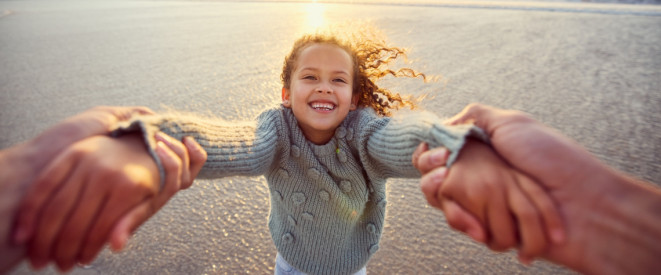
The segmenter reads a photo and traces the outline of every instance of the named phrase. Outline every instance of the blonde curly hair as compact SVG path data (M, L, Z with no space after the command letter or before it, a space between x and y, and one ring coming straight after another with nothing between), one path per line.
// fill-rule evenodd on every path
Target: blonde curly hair
M420 77L427 81L426 76L409 68L401 68L397 70L392 70L387 67L399 57L406 57L405 50L400 48L387 46L383 40L362 37L349 40L342 40L335 35L321 34L303 35L295 42L291 51L285 58L281 78L284 88L290 89L291 81L291 76L294 71L299 56L303 49L314 44L326 44L335 45L343 49L351 56L353 63L353 95L359 95L358 107L372 107L379 115L390 116L390 111L404 107L415 108L416 104L412 101L410 96L402 96L377 85L376 81L388 75L396 77Z

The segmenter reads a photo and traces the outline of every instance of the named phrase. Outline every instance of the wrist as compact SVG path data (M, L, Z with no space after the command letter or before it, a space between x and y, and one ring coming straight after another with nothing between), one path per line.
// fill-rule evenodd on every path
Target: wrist
M592 214L586 217L586 227L585 258L581 270L590 274L649 274L661 269L661 264L658 260L661 256L661 191L657 188L622 174L615 171L611 171L604 179L608 183L598 204L590 206Z

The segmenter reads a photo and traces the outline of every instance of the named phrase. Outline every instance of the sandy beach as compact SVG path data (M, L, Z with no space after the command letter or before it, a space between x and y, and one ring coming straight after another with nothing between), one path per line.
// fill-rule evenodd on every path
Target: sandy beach
M185 1L0 1L0 148L4 148L32 137L57 121L97 105L143 105L159 111L166 107L215 115L228 119L250 119L280 101L280 74L283 58L299 35L321 25L363 18L386 33L393 45L409 48L410 66L431 75L441 76L441 81L426 84L416 80L387 80L383 84L398 92L427 96L421 107L447 118L472 102L522 110L577 140L603 161L634 176L661 185L661 7L654 5L514 1L469 5L441 1L417 5L393 1L391 5ZM267 228L269 197L264 177L238 177L215 180L199 180L189 189L178 194L134 235L125 251L115 254L106 249L91 266L75 268L74 274L272 274L276 252ZM494 253L447 227L442 213L426 205L416 180L389 180L388 211L380 249L367 266L368 274L570 274L574 272L541 260L528 267L518 264L515 253ZM9 274L33 274L24 263ZM56 274L51 266L39 274Z

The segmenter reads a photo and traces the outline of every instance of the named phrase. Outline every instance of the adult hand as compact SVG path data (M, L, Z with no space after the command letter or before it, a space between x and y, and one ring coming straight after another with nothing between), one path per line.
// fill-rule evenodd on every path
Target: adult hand
M661 255L661 207L661 191L632 179L603 164L577 143L521 112L502 110L478 104L473 104L449 121L453 124L472 122L486 131L490 137L493 148L513 167L528 175L543 186L558 205L565 221L567 236L562 244L554 244L545 254L545 258L584 273L605 274L649 274L661 268L658 259ZM443 179L423 177L422 185L440 185ZM465 224L470 224L465 212L459 215ZM420 168L425 153L421 153L418 163ZM424 166L428 170L432 166L428 163Z
M151 115L152 111L145 107L95 107L65 120L51 127L32 140L4 149L0 151L0 258L0 273L7 270L24 256L24 247L12 245L9 237L15 214L20 200L29 186L42 169L58 154L66 147L80 140L90 136L108 133L109 129L118 121L124 120L135 113Z
M143 114L141 115L153 114L153 111L146 107L134 106L129 107L107 106L96 106L81 113L68 118L51 127L27 143L24 149L28 152L22 152L31 157L29 161L37 171L41 170L51 159L65 148L72 144L85 138L97 135L105 135L109 133L117 122L127 120L132 116L136 114Z
M166 176L164 188L158 192L159 179L155 164L144 148L144 143L139 135L130 135L117 139L104 136L93 137L79 142L64 150L43 172L31 187L22 204L17 224L19 241L30 239L30 258L34 267L40 268L46 265L52 256L61 271L67 271L79 260L89 262L96 256L109 237L109 233L121 217L144 207L137 204L149 205L150 214L141 216L144 220L150 216L180 189L188 188L206 160L205 153L198 144L189 138L186 142L188 149L180 142L162 134L157 134L158 145L156 151L163 163ZM192 152L190 160L187 150ZM124 233L124 239L128 238L128 233ZM35 226L38 218L39 226ZM138 224L132 224L134 229Z
M160 146L160 148L168 150L158 150L157 152L165 169L166 175L166 181L163 190L156 196L143 202L121 217L118 222L113 225L108 240L111 246L114 251L120 251L125 245L130 235L141 225L163 207L176 192L190 187L205 163L207 158L207 153L192 137L185 137L183 140L183 145L178 141L166 135L157 136L157 140L162 142L167 146ZM90 245L83 249L79 255L78 262L89 264L95 258L106 239L102 236L89 235Z
M482 225L479 220L454 201L446 199L436 191L440 190L439 186L444 180L447 174L446 161L449 154L448 150L442 147L429 150L427 143L422 143L416 149L413 154L412 159L413 165L422 173L421 182L421 188L429 204L443 211L449 225L453 228L468 235L476 241L482 243L486 243L487 239L486 229Z

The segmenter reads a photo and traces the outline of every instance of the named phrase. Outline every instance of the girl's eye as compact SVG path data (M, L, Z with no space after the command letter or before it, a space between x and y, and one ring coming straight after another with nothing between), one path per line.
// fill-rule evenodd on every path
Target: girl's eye
M315 79L317 78L311 75L306 75L308 76L304 76L303 79L313 80L317 80Z
M333 80L336 82L347 83L344 79L339 78L337 79Z

